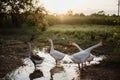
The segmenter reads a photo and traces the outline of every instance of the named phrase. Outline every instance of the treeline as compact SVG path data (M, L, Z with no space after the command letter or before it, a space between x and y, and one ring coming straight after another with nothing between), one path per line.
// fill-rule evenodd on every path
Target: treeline
M45 31L47 26L49 25L60 24L89 24L106 25L120 25L120 17L119 17L115 15L111 16L107 15L105 15L104 11L100 11L97 13L92 14L88 16L84 15L83 13L79 14L75 14L74 16L72 10L69 10L66 15L48 15L48 14L44 7L42 6L35 6L38 5L39 1L40 0L0 0L0 28L22 28L27 27L32 28L38 30Z
M109 16L103 15L105 16L101 15L93 15L87 16L73 15L68 15L70 16L66 15L56 15L58 16L49 15L48 17L48 21L50 25L55 24L89 24L104 25L120 25L120 17L116 16Z
M39 13L31 13L25 12L27 13L15 14L17 13L8 14L4 13L0 14L0 25L1 27L0 28L23 28L27 27L25 28L30 27L28 28L32 27L36 27L37 29L41 29L43 32L45 30L47 25L47 21L45 19L45 14Z
M36 6L39 0L1 0L0 3L0 28L19 28L28 27L30 28L34 26L37 29L39 29L43 31L46 29L47 23L45 16L47 15L47 12L44 7L40 6Z

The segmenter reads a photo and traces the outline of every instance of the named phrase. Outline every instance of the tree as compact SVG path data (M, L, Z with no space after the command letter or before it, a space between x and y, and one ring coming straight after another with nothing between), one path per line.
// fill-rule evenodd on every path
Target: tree
M25 9L26 11L29 7L29 10L31 6L32 8L33 3L32 5L32 0L1 0L0 3L0 17L4 16L3 17L2 19L8 19L4 17L6 16L4 15L9 15L11 18L11 20L14 26L20 26L20 18L19 18L21 13L22 13L23 10L25 13Z
M73 11L72 10L68 10L67 13L68 16L72 16L73 15Z
M100 12L99 10L97 14L100 15L105 15L105 13L102 9Z
M83 13L79 13L81 14L79 15L84 17L86 15Z
M35 14L39 15L39 20L40 20L41 20L41 24L42 24L44 16L45 16L46 12L44 8L40 6L36 6L39 0L0 0L0 19L1 17L0 22L0 26L1 24L3 25L6 23L2 21L7 21L8 18L9 20L13 26L17 27L21 27L21 25L22 23L27 21L29 15L30 17L30 14L33 18L33 21L35 21L38 22L35 20L38 20L38 19L34 19L38 17L33 17L35 16Z
M102 10L100 11L99 11L96 13L91 14L90 16L105 16L105 12Z

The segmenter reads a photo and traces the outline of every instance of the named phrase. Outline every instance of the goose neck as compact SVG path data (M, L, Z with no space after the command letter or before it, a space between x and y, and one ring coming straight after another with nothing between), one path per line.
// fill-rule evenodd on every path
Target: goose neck
M103 45L100 43L97 44L86 49L88 51L94 50L93 49L98 47Z
M53 43L52 39L50 42L51 44L51 50L54 50Z

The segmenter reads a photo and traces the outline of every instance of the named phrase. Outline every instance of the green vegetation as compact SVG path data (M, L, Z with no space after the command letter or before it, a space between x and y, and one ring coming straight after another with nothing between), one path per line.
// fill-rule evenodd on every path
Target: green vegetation
M23 28L28 27L30 28L34 26L36 30L45 31L47 26L48 25L45 17L47 14L47 12L44 7L40 5L41 6L35 6L38 5L39 0L1 0L0 3L0 28Z
M101 15L95 14L93 14L88 16L74 15L70 16L64 15L59 15L55 16L51 15L47 16L48 20L48 24L73 24L73 25L80 24L82 25L83 23L84 25L88 24L103 25L120 25L120 17L116 16ZM50 20L50 23L49 22Z
M120 27L118 26L99 25L69 25L63 24L61 25L56 25L48 27L48 29L46 31L42 32L31 31L31 29L1 29L0 32L1 36L0 34L1 39L6 40L17 40L22 42L26 42L30 40L31 36L31 35L35 35L36 37L34 41L33 40L33 45L38 46L41 50L44 46L45 47L49 46L49 42L45 39L48 38L48 37L54 40L55 48L59 50L68 54L71 54L77 51L78 51L75 47L70 44L70 42L75 42L80 45L80 47L84 49L101 41L102 40L104 40L106 44L105 46L98 48L93 51L93 54L98 55L107 55L113 57L119 55L119 51L116 55L114 55L119 49L118 45L120 44L119 41L119 31ZM24 49L27 49L27 46L25 46L20 48L23 48L18 50L22 51L20 50ZM114 59L118 59L120 58L116 58ZM110 59L112 59L111 57ZM1 53L2 55L2 52Z

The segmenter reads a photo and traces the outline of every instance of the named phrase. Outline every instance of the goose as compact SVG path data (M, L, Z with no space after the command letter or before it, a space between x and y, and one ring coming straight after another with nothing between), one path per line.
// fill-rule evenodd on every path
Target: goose
M62 60L64 58L65 54L59 51L55 50L53 46L53 42L52 39L49 39L50 44L51 42L50 54L55 60L57 66L59 60Z
M83 63L86 62L87 59L90 55L91 50L93 50L93 49L103 45L103 42L99 42L99 43L88 48L79 52L72 54L70 57L72 61L78 64L79 72L80 70L80 62L81 64L81 70L83 67Z
M29 51L29 57L33 63L35 67L35 71L36 70L36 66L37 64L41 64L43 62L44 58L39 56L35 53L32 51L31 43L29 42L28 41L29 49L30 53Z
M87 59L86 61L90 63L92 61L94 61L92 60L96 57L94 55L90 53L90 55ZM79 51L83 51L82 47L81 49L80 47L77 43L73 42L72 45L73 45L79 49Z

